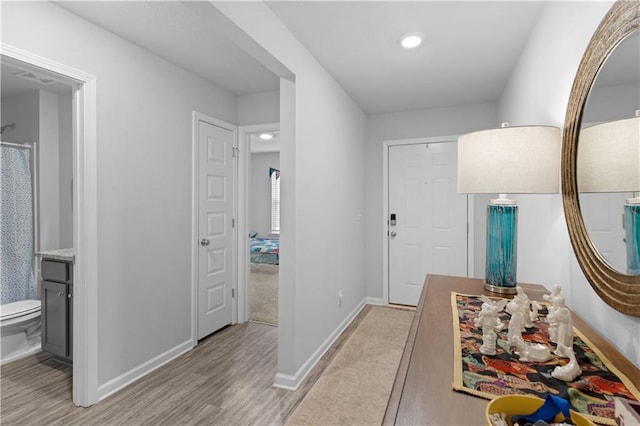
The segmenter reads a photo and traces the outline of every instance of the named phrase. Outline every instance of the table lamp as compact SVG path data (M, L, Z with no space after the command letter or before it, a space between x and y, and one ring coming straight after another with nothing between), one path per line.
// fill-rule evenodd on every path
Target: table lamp
M624 207L624 224L627 259L627 274L632 275L640 274L640 166L640 111L636 111L636 117L632 118L605 123L582 129L580 133L577 158L577 169L578 191L588 193L633 192L635 196L626 200Z
M510 127L505 123L502 128L475 132L461 136L458 140L458 193L498 193L499 197L490 201L487 207L487 228L485 288L490 291L503 294L516 294L517 244L517 221L518 207L516 201L507 198L507 193L559 193L560 129L556 127L534 126Z

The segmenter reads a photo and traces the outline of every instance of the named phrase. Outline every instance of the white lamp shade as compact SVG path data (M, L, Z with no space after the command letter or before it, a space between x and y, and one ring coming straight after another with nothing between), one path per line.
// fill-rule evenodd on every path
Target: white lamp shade
M511 127L475 132L459 137L458 142L458 193L495 193L499 194L536 193L557 193L559 189L559 177L561 134L560 129L556 127L540 126L527 126L523 127Z
M628 119L610 122L586 128L581 130L578 142L577 170L578 192L640 192L640 117Z

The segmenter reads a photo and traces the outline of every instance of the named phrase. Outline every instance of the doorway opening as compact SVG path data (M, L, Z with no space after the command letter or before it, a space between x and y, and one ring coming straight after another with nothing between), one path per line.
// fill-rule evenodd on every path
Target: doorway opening
M68 342L67 355L72 361L72 399L75 405L88 406L96 402L98 397L97 374L97 199L96 78L89 74L3 43L2 48L2 97L13 94L14 99L3 99L2 121L8 120L17 144L29 142L38 146L38 159L31 163L38 174L36 185L39 193L34 210L39 237L34 239L34 251L61 248L71 249L72 262L68 267L75 284L65 299L69 298L68 311L62 319L68 322L63 331ZM33 259L31 265L35 278L36 292L40 293L38 260ZM34 117L21 107L25 103L34 105L38 110ZM3 140L12 136L7 132L2 135ZM43 181L47 186L47 193L43 195ZM13 119L8 114L15 114Z
M240 128L240 142L241 160L240 175L244 185L240 203L239 282L239 322L251 321L277 326L279 314L278 303L280 251L280 153L279 125L275 123L262 125L247 126Z
M249 320L274 325L278 324L278 302L279 260L280 247L279 243L280 227L280 162L279 131L273 130L249 134L250 144L249 219L249 241L250 239L248 292L249 306Z

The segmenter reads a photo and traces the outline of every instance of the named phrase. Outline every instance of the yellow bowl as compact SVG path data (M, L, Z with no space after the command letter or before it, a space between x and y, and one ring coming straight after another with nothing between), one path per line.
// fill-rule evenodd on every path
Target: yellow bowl
M485 422L487 426L492 426L490 419L490 414L505 413L507 423L511 426L511 417L514 415L527 415L533 413L543 405L544 400L535 396L527 395L508 395L495 398L488 403L485 412ZM594 424L582 415L572 410L570 412L572 423L578 426L590 426ZM562 414L558 414L555 420L559 421L563 419Z

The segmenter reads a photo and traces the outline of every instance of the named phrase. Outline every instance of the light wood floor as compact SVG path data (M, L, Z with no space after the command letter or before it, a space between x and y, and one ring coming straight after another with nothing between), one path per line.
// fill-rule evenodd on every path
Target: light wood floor
M164 425L219 424L229 425L283 424L313 385L348 337L362 320L371 307L367 305L316 365L300 388L294 392L273 388L277 358L277 327L251 322L228 327L205 339L194 349L90 408L75 407L71 400L71 368L59 363L42 353L2 366L0 372L0 424L5 425Z

